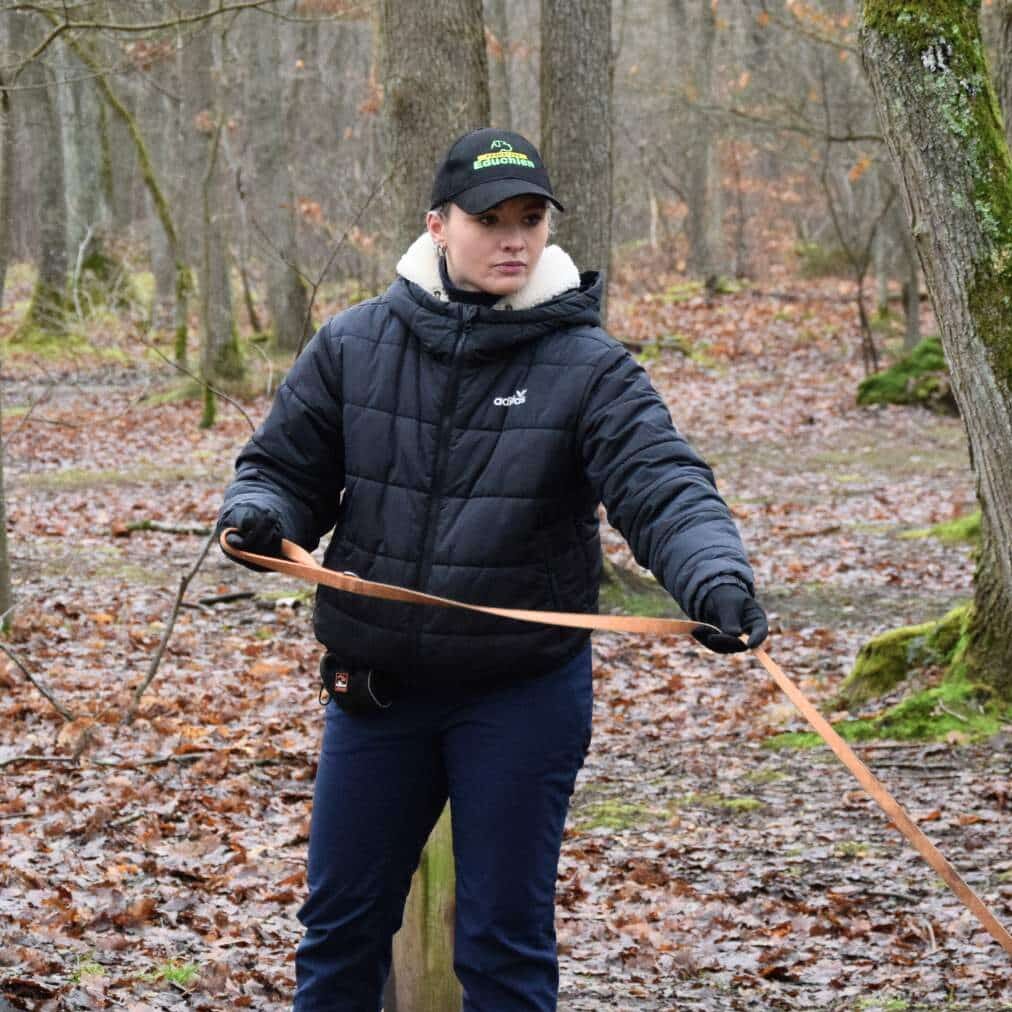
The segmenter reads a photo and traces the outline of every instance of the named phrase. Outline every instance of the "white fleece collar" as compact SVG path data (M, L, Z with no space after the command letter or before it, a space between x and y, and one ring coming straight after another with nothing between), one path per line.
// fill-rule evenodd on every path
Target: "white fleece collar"
M528 282L513 295L503 297L491 308L519 310L528 309L545 302L568 290L580 287L580 274L573 260L557 245L546 246ZM438 261L433 242L428 232L424 232L409 248L398 262L396 270L400 276L420 286L430 294L444 301L448 301L440 275Z

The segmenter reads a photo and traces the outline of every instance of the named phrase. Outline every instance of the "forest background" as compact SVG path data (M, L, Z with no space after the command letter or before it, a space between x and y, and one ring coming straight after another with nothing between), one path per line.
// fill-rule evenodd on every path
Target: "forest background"
M746 0L340 2L333 0L16 2L0 2L0 348L3 379L0 536L0 1004L0 1008L285 1008L290 1001L307 823L320 727L307 591L285 579L253 577L208 550L207 538L234 458L305 339L333 312L385 289L400 251L422 230L426 183L451 138L486 121L537 139L567 204L556 238L584 268L608 268L608 327L644 363L680 425L711 462L746 537L775 632L771 649L853 741L1007 923L1012 913L1012 866L1007 853L1010 714L1000 692L954 678L982 529L974 478L900 177L891 161L861 56L859 3ZM687 642L596 637L595 740L567 828L559 894L563 1008L1012 1008L1007 963L747 660L716 659ZM675 614L615 535L606 529L607 608ZM979 16L996 96L1009 109L1012 3L984 1Z

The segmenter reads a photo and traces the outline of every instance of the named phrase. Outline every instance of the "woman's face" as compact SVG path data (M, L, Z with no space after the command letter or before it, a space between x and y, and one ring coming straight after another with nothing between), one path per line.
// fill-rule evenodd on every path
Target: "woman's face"
M445 246L448 275L455 286L468 291L482 291L502 296L513 295L528 281L542 254L548 238L548 216L545 199L530 195L521 195L505 201L478 215L469 214L453 203L446 218L431 210L427 216L427 228L435 243Z

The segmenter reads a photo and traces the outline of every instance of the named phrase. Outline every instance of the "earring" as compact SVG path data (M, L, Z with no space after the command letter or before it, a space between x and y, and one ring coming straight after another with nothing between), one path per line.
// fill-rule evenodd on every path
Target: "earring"
M436 243L435 246L437 257L445 257L446 253L446 245L441 243Z

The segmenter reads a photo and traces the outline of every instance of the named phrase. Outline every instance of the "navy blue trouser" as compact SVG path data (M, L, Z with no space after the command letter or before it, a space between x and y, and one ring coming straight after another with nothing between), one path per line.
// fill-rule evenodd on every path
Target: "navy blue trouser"
M445 689L411 686L383 713L351 717L329 703L316 782L309 846L308 897L297 915L306 930L297 950L295 1012L378 1012L391 958L391 939L400 924L407 893L425 841L449 797L456 871L455 971L463 986L465 1012L545 1012L556 1009L558 976L554 921L554 895L562 836L570 795L590 742L592 698L591 646L556 672L489 688Z

